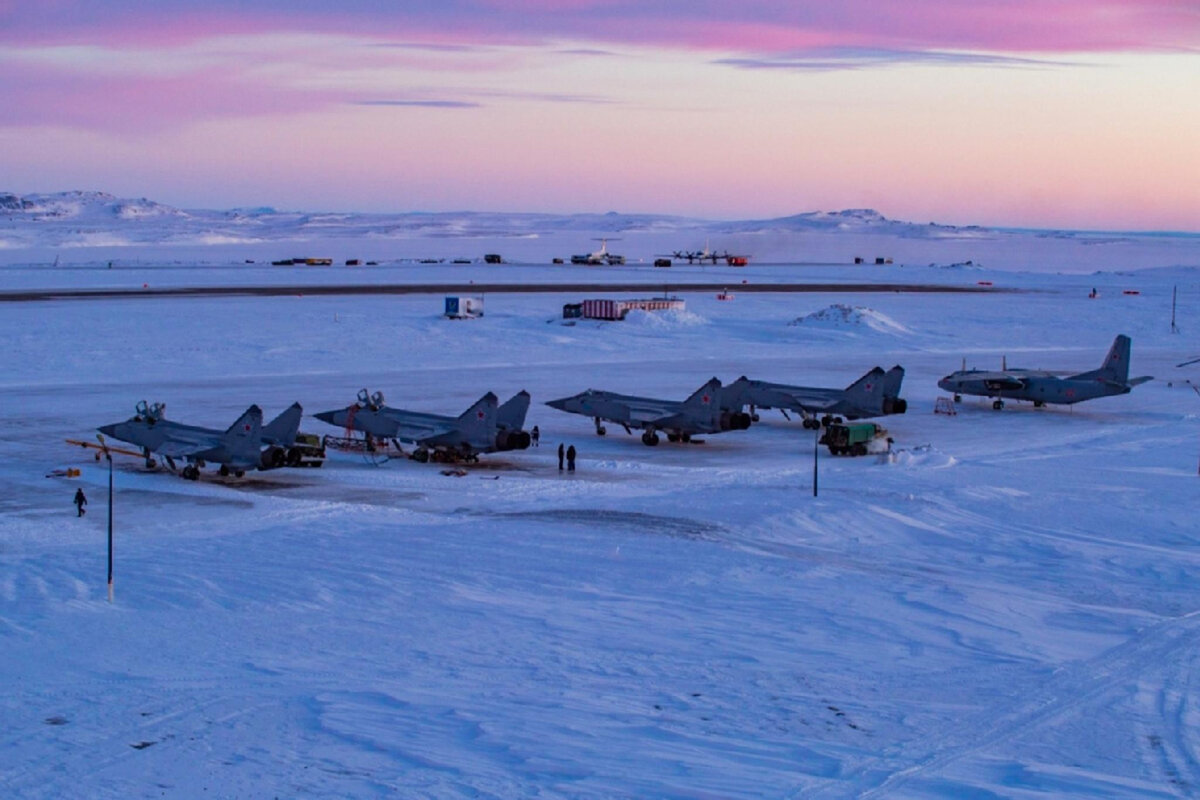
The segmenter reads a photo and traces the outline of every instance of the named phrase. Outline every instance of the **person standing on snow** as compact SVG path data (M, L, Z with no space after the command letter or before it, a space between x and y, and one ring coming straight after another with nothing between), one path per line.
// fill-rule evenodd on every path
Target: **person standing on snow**
M576 450L574 445L570 445L566 451L567 467L569 472L575 472Z
M77 488L73 501L77 508L77 517L81 517L87 512L83 507L87 504L87 500L81 488Z
M557 453L558 457L558 470L562 471L564 467L564 446L561 442L558 447Z
M540 432L539 428L536 424L531 431L531 440L534 447L539 447L540 436Z

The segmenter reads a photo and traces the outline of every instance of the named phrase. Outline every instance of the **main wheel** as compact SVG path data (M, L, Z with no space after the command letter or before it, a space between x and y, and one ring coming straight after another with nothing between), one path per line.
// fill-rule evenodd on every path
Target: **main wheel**
M226 465L221 465L217 473L222 477L228 477L230 473L230 468Z
M995 400L992 405L993 409L998 411L1003 409L1004 405L1003 400Z
M414 451L411 458L419 463L427 463L430 457L428 451L422 448Z
M1034 406L1035 408L1039 408L1044 407L1045 403L1045 402L1040 400L1036 400L1035 402L1034 400Z
M959 394L955 394L953 397L953 402L958 403L962 402L962 396Z
M760 416L758 413L755 413L751 414L751 421L754 422L759 422L760 420Z
M606 428L603 426L599 426L595 429L598 436L605 436L607 432Z
M646 432L642 434L642 440L645 445L650 446L655 446L659 444L659 438L657 434L653 432Z
M667 436L668 441L672 443L677 443L680 437L674 433L668 433Z

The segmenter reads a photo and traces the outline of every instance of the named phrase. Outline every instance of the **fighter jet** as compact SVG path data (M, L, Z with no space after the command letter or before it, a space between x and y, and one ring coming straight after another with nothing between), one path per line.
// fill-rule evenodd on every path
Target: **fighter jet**
M1151 380L1150 376L1128 379L1131 341L1127 335L1117 335L1100 369L1065 376L1041 370L1013 369L1006 368L1000 371L964 370L947 375L938 382L940 388L954 393L955 402L960 401L963 394L967 394L994 398L993 409L1003 409L1005 398L1032 401L1036 408L1049 404L1071 404L1099 397L1129 393L1133 387Z
M683 402L624 395L590 389L574 396L546 402L552 408L593 418L598 436L607 434L602 421L616 422L632 435L632 428L643 429L642 442L650 447L659 444L658 431L666 431L668 442L689 442L693 435L747 429L751 423L750 415L744 412L734 398L727 398L720 381L715 376Z
M807 429L819 429L823 422L839 416L848 419L855 419L905 413L908 403L898 396L904 375L904 369L898 365L886 372L877 366L844 389L794 386L749 379L743 376L725 388L737 401L750 407L751 416L760 408L779 408L786 417L789 410L803 415L802 426Z
M522 429L530 402L530 394L521 391L500 406L496 394L488 392L466 411L457 417L405 410L388 407L381 392L369 393L367 389L361 389L356 403L346 408L317 413L316 418L341 428L362 432L370 438L410 443L417 446L412 457L419 462L476 460L479 453L526 449L530 443L530 434Z
M296 402L267 425L263 425L262 410L254 404L226 431L178 423L165 418L165 405L158 403L149 405L143 400L137 404L135 416L126 421L103 426L97 429L104 435L141 447L148 467L155 466L152 454L159 454L175 470L175 459L186 460L186 464L179 474L189 480L198 480L202 466L209 462L219 464L219 475L242 477L247 469L272 469L287 465L295 441L302 413L302 407Z

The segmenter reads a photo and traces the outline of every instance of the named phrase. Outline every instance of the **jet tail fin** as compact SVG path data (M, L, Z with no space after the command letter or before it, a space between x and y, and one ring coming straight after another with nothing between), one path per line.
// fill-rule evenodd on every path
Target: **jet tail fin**
M882 368L876 366L846 388L844 394L846 401L860 408L879 414L883 413L883 401L887 375Z
M883 378L883 409L886 414L903 414L907 408L907 401L900 397L900 392L905 373L904 369L897 364L887 371Z
M262 438L272 444L283 446L290 446L295 443L296 438L303 413L301 405L297 402L281 413L269 423L262 427Z
M718 378L713 377L685 400L683 404L686 408L695 409L719 406L720 394L722 384Z
M459 430L470 441L490 440L496 428L497 419L498 399L496 395L489 391L458 417Z
M254 463L258 461L261 447L263 415L261 409L256 405L251 405L226 431L222 437L222 443L231 455L247 463Z
M1131 345L1131 337L1121 334L1116 336L1103 364L1099 369L1075 375L1071 378L1078 380L1099 380L1124 385L1129 385L1128 379Z
M522 430L531 400L530 394L524 390L516 394L497 409L496 416L496 423L502 428L513 431Z

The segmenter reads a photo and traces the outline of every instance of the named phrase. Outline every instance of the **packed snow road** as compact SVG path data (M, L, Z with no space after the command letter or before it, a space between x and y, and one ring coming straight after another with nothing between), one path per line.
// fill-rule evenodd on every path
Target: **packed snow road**
M1166 325L1172 287L1179 285L1179 318L1194 321L1200 302L1195 273L1139 276L1140 296L1121 295L1129 276L1022 276L1024 294L739 295L732 303L690 294L686 313L566 326L556 312L571 294L491 297L485 319L444 321L426 297L211 297L13 304L0 319L6 369L0 379L0 646L0 787L7 796L196 796L667 797L1192 796L1200 778L1193 669L1200 650L1200 535L1195 524L1200 399L1186 382L1200 376L1173 366L1200 352L1193 324L1173 336ZM299 399L309 414L349 404L361 386L384 390L391 405L456 414L485 392L531 391L542 446L487 458L460 477L402 459L379 465L338 453L321 470L283 470L193 483L125 461L115 470L116 603L105 602L106 469L61 441L131 415L136 400L166 401L172 418L221 428L253 402L270 415ZM681 399L713 375L844 387L872 366L904 365L909 413L880 420L897 440L893 459L819 457L819 496L813 497L813 434L772 411L750 430L649 449L617 428L598 439L589 421L540 404L590 387ZM962 365L1094 369L1117 332L1132 336L1134 372L1158 377L1130 394L1058 409L966 399L956 416L933 415L937 379ZM560 474L554 452L561 441L580 449L579 471ZM81 520L69 502L77 485L91 501ZM67 466L83 469L79 480L42 477ZM307 416L305 430L337 433Z

